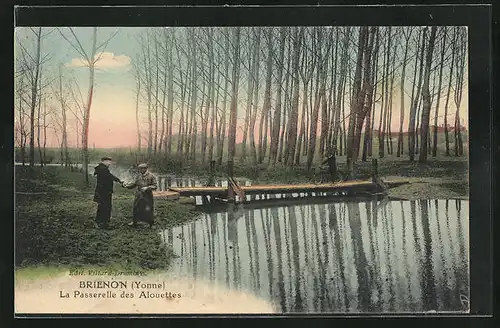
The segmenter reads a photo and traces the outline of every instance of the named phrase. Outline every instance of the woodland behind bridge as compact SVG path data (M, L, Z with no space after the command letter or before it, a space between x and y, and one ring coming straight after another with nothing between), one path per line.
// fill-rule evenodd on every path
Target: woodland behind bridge
M437 157L463 157L466 128L462 124L463 96L467 91L467 31L465 27L373 27L230 27L150 28L133 41L137 44L131 71L135 78L136 127L137 139L134 152L146 159L169 157L176 159L180 165L207 165L213 159L220 165L225 161L270 165L305 166L309 169L331 149L346 157L348 172L353 173L353 163L371 158L397 157L424 163ZM89 162L89 134L93 95L98 89L94 82L96 65L114 35L102 42L97 42L99 29L94 27L91 48L85 49L73 28L44 29L31 28L32 38L18 39L16 61L16 144L21 161L34 165L36 151L41 163L47 162L47 135L51 132L58 136L60 162L67 164L77 161ZM57 78L45 73L52 59L50 51L41 52L45 37L52 33L59 35L86 60L89 80L86 90L72 78L68 68L57 64ZM76 135L76 143L69 142L69 134ZM76 155L70 148L80 149Z

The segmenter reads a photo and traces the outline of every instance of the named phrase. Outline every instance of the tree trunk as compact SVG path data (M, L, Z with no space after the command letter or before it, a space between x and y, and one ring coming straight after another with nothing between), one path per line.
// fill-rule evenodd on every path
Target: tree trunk
M43 159L44 163L47 163L46 149L47 141L47 124L46 120L47 116L47 109L46 98L44 98L43 113Z
M228 164L234 162L236 133L237 115L238 91L239 82L240 64L240 27L234 27L233 41L234 50L233 57L232 86L231 102L230 109L230 123L229 127L228 150Z
M445 145L445 155L450 156L449 138L448 121L448 110L450 95L452 87L453 78L455 61L456 41L456 34L454 30L452 42L451 57L450 69L447 93L445 104L444 123Z
M185 127L186 129L185 123L186 119L185 116L187 113L185 115L185 99L187 91L187 87L188 75L190 70L188 66L185 80L182 78L183 74L181 69L180 73L181 97L180 112L179 127L177 147L177 153L178 157L181 161L181 165L182 163L184 148L185 140L184 140L186 132Z
M365 118L372 105L371 100L372 100L373 86L372 66L373 60L372 55L372 51L377 30L377 28L371 27L369 36L365 36L364 55L362 67L364 71L363 76L362 88L360 90L357 100L356 109L357 107L353 151L353 162L356 162L359 156L359 152L361 139L362 129Z
M183 68L179 48L178 42L177 42L175 34L172 29L172 38L171 40L176 49L176 54L177 60L179 67L179 75L181 99L180 108L179 106L180 113L178 133L177 147L176 154L177 152L177 157L181 162L180 164L182 165L184 145L185 125L185 113L184 115L185 100L187 89L187 81L189 81L188 75L190 71L189 60L187 64L188 68L184 69ZM186 79L183 78L183 73L186 72Z
M257 148L255 142L255 126L257 118L258 109L259 101L259 84L260 76L259 78L260 66L260 51L261 29L262 28L258 27L254 47L252 76L254 80L253 97L251 111L252 115L251 122L251 131L250 135L252 158L254 165L258 164L262 148L262 141L263 119L262 115L259 121L259 131Z
M336 100L334 117L334 123L333 147L337 152L337 142L339 134L341 127L340 117L342 112L342 125L345 121L344 114L342 110L343 106L343 101L345 90L347 70L347 66L349 58L348 56L348 52L350 37L351 27L347 27L345 33L342 46L342 51L340 64L339 83ZM342 142L342 134L341 136L340 147L340 151L339 155L342 155L342 151L343 147Z
M86 111L84 117L84 129L82 139L83 162L85 175L85 179L87 187L90 186L88 170L89 163L88 142L90 115L93 93L93 89L95 69L94 56L95 58L96 50L97 28L98 27L94 27L93 33L92 44L92 49L90 58L92 59L89 66L89 89L87 101Z
M442 79L444 64L444 58L446 51L447 27L443 26L442 28L443 32L443 37L441 47L442 47L441 52L440 65L438 85L437 92L437 100L435 114L434 118L433 137L432 157L437 157L437 150L438 128L438 118L439 112L440 102L442 87Z
M252 124L252 112L253 90L255 83L253 76L253 67L255 63L255 57L254 59L255 51L255 44L256 40L253 40L253 46L254 52L252 56L248 55L248 66L247 89L247 98L245 114L245 118L243 132L243 137L241 145L241 160L244 161L246 160L247 152L247 141L249 138L249 129L251 138L250 143L253 143L255 148L255 142L251 126ZM250 36L248 41L250 44Z
M291 89L290 82L290 69L292 58L289 54L287 57L287 67L285 81L284 103L283 112L283 118L280 124L284 127L281 129L280 136L278 155L278 162L284 162L283 157L285 157L286 150L285 141L286 136L288 133L288 128L286 124L287 117L290 111L290 101L288 95ZM290 54L292 46L291 43L291 39L289 36L288 43L288 49L287 53Z
M304 136L306 128L306 114L308 110L308 103L307 99L309 96L308 87L307 82L304 82L303 90L302 113L302 114L299 133L297 143L297 151L295 159L296 166L300 164L300 156L302 144L302 140L304 139Z
M280 30L279 53L279 59L276 85L277 89L276 94L276 103L275 107L273 123L271 137L271 145L270 154L271 162L274 166L277 160L279 140L280 139L281 121L281 109L282 87L283 74L284 62L285 38L286 32L286 27L281 27Z
M340 143L341 141L341 149L340 154L342 155L346 155L347 151L347 139L346 135L347 131L346 126L345 105L346 85L344 82L342 96L341 98L342 122L341 138ZM350 69L348 74L350 80L351 78Z
M306 117L309 116L309 107L312 107L312 97L314 82L311 82L311 93L309 96L309 82L313 75L316 59L315 61L316 48L317 43L315 38L312 39L311 53L313 54L311 63L308 60L308 52L304 51L301 57L301 68L299 72L302 78L303 86L303 91L301 112L300 127L298 136L297 141L297 151L295 157L295 164L299 166L300 162L301 152L307 153L307 145L305 141L304 141L307 128L306 127ZM310 100L311 104L307 101Z
M311 118L310 123L309 141L307 157L307 167L310 171L316 150L317 134L318 122L320 107L322 108L323 117L325 118L326 104L326 81L327 77L326 72L328 68L327 63L327 59L329 56L330 50L328 49L325 54L321 51L321 47L323 39L323 33L321 29L318 30L318 57L319 59L317 75L318 79L319 87L318 93L316 95L316 99Z
M141 84L139 75L137 75L136 80L137 84L136 97L136 112L135 110L136 118L137 140L138 151L140 152L141 150L141 143L142 139L140 127L139 110L139 97L141 88Z
M219 84L215 85L215 67L214 60L213 37L213 28L209 28L208 38L209 58L210 82L211 87L210 89L211 91L209 95L209 107L211 110L210 129L208 151L208 162L210 166L213 160L214 138L214 125L216 121L216 115L215 92L215 87L220 85Z
M379 31L377 28L375 34L371 39L375 38L375 48L373 52L373 60L372 58L373 66L370 62L370 67L371 71L369 72L370 76L368 83L366 95L366 104L365 111L366 115L365 132L363 146L362 161L366 163L369 153L371 157L371 149L372 127L375 107L375 103L377 80L379 49Z
M200 108L200 112L202 124L201 137L201 164L205 166L206 155L206 151L208 132L208 122L210 110L210 106L211 102L210 98L212 94L213 85L212 76L213 71L209 65L207 68L208 72L208 79L204 77L204 83L202 99L202 103ZM203 68L202 73L205 76ZM205 93L206 88L209 90ZM207 66L203 65L204 69Z
M41 50L41 26L36 34L37 41L36 48L36 55L35 71L32 78L31 89L31 102L30 125L30 130L29 153L29 163L30 167L34 167L35 141L35 112L38 96L38 85L40 76L41 62L40 64Z
M427 160L428 150L429 123L430 117L431 102L430 98L431 98L429 87L430 73L432 61L437 28L436 26L432 26L431 31L427 53L422 94L423 100L423 107L421 123L421 147L419 157L419 162L424 162Z
M313 108L311 108L311 116L310 120L308 144L307 153L307 169L310 170L316 149L317 133L317 127L318 123L319 113L321 102L321 97L322 93L318 91L319 92L315 92L315 99ZM318 67L317 74L318 78L316 83L317 89L323 87L324 89L324 86L319 87L319 84L324 82L323 78L320 83L319 77L324 75L323 73L324 65L322 62L326 60L322 57L320 48L318 47L318 54L320 61ZM321 36L317 42L321 45ZM312 89L311 91L311 97L312 95Z
M222 165L224 144L225 140L226 130L226 122L227 100L229 84L229 67L230 45L229 36L227 33L225 36L226 44L224 48L224 74L225 78L224 89L223 105L222 112L221 125L220 140L218 144L217 157L218 157L217 162L218 166Z
M416 123L415 142L415 154L418 154L420 148L419 147L419 137L421 129L420 128L420 122L422 106L422 98L420 98L418 103L416 115Z
M190 119L190 131L188 134L187 139L190 141L186 150L187 159L195 161L195 156L197 136L197 120L196 122L197 114L198 86L199 77L198 74L198 64L196 52L195 31L189 31L191 32L189 37L191 48L192 72L191 80Z
M393 155L393 151L392 126L393 94L394 89L395 69L395 61L397 49L395 45L392 61L392 69L390 82L389 99L388 123L387 125L388 135L387 139L388 147L388 154Z
M386 69L388 65L387 54L389 51L386 45L384 45L382 72L381 83L382 81L381 90L381 99L380 112L378 126L378 131L377 136L378 138L379 158L384 158L384 151L383 132L384 126L383 126L385 111L385 96L387 92L387 84L388 78L386 73Z
M155 76L156 80L155 85L155 117L154 138L154 154L158 153L157 152L158 146L158 121L159 91L159 69L158 42L155 35L154 41L155 45L155 60L156 72Z
M267 46L268 50L266 70L266 78L264 96L264 100L262 112L262 117L264 120L264 128L259 132L263 136L259 154L259 163L262 164L264 160L266 154L267 144L267 136L268 132L267 127L267 122L269 113L271 110L271 85L272 81L273 55L273 46L272 29L267 32Z
M366 118L364 139L363 146L362 161L366 162L368 156L372 156L372 138L375 112L376 92L376 87L378 83L378 70L379 48L380 43L379 40L379 29L377 29L375 35L375 48L373 54L374 62L371 73L371 78L369 88L367 92Z
M293 160L295 153L296 148L297 130L298 115L299 93L299 66L300 50L304 33L304 28L296 27L295 30L294 37L293 64L292 68L293 76L293 94L291 108L288 125L287 146L285 150L285 165L289 163L293 166Z
M403 154L404 145L403 132L403 128L405 108L405 104L404 100L405 96L405 88L404 84L406 75L406 63L408 54L409 42L411 35L412 30L409 28L408 34L405 38L405 47L403 60L402 65L402 69L400 87L401 106L400 111L400 124L399 128L398 141L397 152L396 156L399 157Z
M150 157L153 151L153 132L152 111L152 105L151 92L152 94L151 85L152 84L151 71L150 45L149 36L149 32L148 30L147 41L147 60L145 60L146 82L147 101L148 113L148 157Z
M62 68L63 67L59 66L59 98L61 106L62 122L62 149L64 155L62 159L62 163L67 167L69 164L68 137L67 136L67 118L66 105L65 100L63 95L62 78Z
M339 87L337 79L338 74L337 73L338 57L339 31L338 25L335 29L335 40L334 38L335 49L333 57L334 62L333 65L333 71L331 77L331 81L330 94L329 98L330 102L329 106L330 112L330 116L328 130L328 136L327 143L324 148L331 149L333 145L334 132L336 127L336 118L338 109L336 105L337 101L336 102L335 96Z
M42 97L41 93L39 93L39 97L37 111L37 145L39 157L40 166L43 166L44 162L43 159L43 155L41 145L41 115L42 101Z
M165 56L165 66L163 72L163 85L162 92L161 115L161 126L160 137L158 143L158 150L160 151L163 149L164 152L166 152L165 129L168 125L168 115L166 115L167 110L165 105L166 101L167 91L167 87L168 65L168 60L167 49L165 49L164 58Z
M420 64L418 81L415 99L414 100L410 111L409 132L409 155L410 161L414 161L415 151L415 119L418 103L419 105L420 96L422 81L422 75L424 63L425 43L427 28L424 28L421 46L420 61L419 59Z
M24 76L21 76L19 81L19 85L16 86L16 93L19 94L19 105L18 103L19 108L18 112L19 114L18 121L19 119L20 143L19 141L20 149L20 159L23 167L25 166L26 156L26 140L25 121L23 105L24 83Z
M467 34L463 27L454 27L458 35L455 42L458 42L457 48L456 65L456 72L455 87L454 98L456 107L455 120L455 156L463 156L463 144L460 117L460 108L462 97L464 82L464 75L466 62L467 50Z
M388 30L388 35L386 51L385 67L386 69L384 78L385 84L385 91L382 95L384 96L384 105L382 110L383 112L383 124L382 129L378 132L381 134L381 138L379 140L379 155L381 158L384 157L384 153L385 153L384 149L386 140L386 133L389 131L388 124L389 100L389 94L391 93L390 86L390 81L391 79L389 71L390 63L390 58L392 39L391 28L389 25ZM390 134L388 137L387 138L390 138ZM389 154L389 148L388 151Z
M169 70L168 77L168 135L167 133L168 138L166 148L167 146L167 154L171 154L172 150L173 124L174 102L174 89L173 78L174 72L173 67L174 69L173 59L172 42L175 37L174 33L174 29L170 29L171 33L170 43L167 45L169 49L168 60L169 58L168 69ZM178 135L179 138L179 132Z
M352 95L350 107L348 134L347 137L347 170L348 178L352 180L353 174L353 166L355 159L355 131L358 106L360 102L358 98L361 91L361 77L362 71L363 55L366 44L366 40L368 29L368 27L359 27L358 45L357 56L355 73L352 91Z

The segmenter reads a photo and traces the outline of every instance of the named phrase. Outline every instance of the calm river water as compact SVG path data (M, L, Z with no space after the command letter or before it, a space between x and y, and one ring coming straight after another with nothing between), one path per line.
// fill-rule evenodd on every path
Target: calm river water
M171 268L173 273L194 279L210 280L227 288L246 291L271 302L278 313L300 312L304 313L377 312L466 311L469 292L468 201L443 200L399 201L379 201L294 205L285 205L256 209L245 205L204 214L194 222L164 231L164 241L171 245L179 258L175 259Z

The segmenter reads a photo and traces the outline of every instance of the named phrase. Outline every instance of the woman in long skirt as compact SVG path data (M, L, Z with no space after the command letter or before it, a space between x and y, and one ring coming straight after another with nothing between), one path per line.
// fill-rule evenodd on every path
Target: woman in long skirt
M153 191L158 188L156 177L148 171L148 167L147 164L140 164L138 168L140 173L134 182L125 186L126 188L130 189L137 187L136 193L133 206L133 221L128 225L135 227L139 221L147 223L152 227L154 220L154 208Z

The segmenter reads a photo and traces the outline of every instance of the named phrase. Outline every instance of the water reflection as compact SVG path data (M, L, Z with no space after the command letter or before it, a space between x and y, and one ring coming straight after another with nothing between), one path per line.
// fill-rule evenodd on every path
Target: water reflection
M469 285L468 220L468 201L422 200L422 201L360 202L296 205L258 209L245 209L244 205L236 206L223 213L207 213L200 219L184 226L165 231L163 236L180 257L174 261L171 270L179 274L211 280L232 289L244 290L271 301L279 312L377 312L464 311L460 298L468 295Z

